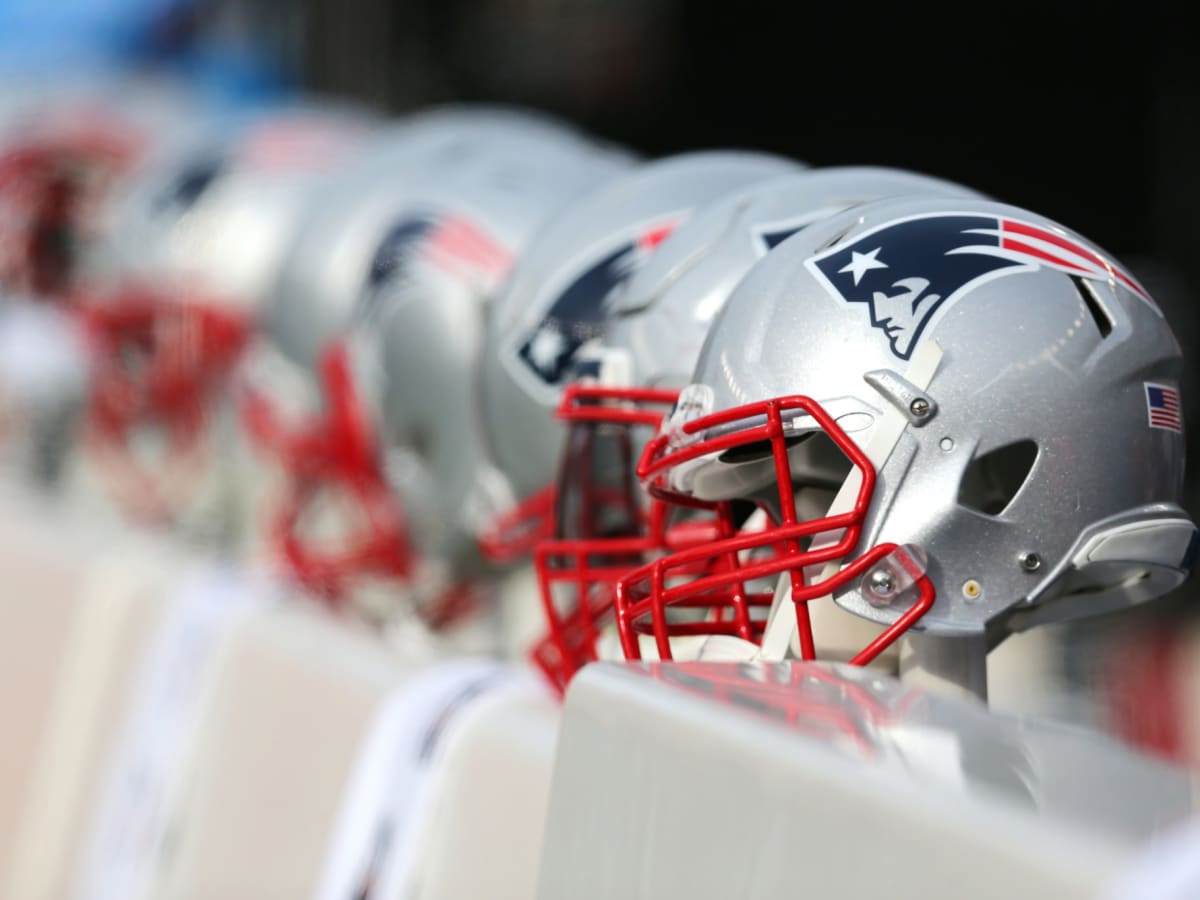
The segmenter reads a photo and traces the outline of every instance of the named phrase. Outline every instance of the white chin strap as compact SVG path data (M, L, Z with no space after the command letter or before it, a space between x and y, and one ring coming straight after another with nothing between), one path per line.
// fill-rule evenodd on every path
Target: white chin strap
M797 622L791 599L791 576L784 572L779 579L761 647L750 657L770 661L786 660L797 630ZM908 418L892 402L885 402L882 414L875 424L870 438L862 449L877 473L882 470L908 424ZM943 353L938 342L931 340L920 343L903 377L918 390L926 391L940 363ZM828 518L849 512L853 507L861 486L861 472L853 467L825 514ZM814 550L835 543L840 536L839 532L816 535L812 546ZM825 565L817 581L825 581L839 571L842 562L834 560ZM832 595L826 595L810 601L810 609L816 604L833 604Z

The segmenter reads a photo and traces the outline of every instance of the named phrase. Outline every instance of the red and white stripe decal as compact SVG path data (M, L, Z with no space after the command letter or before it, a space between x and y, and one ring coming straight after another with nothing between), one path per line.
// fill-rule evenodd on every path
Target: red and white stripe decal
M1130 275L1096 252L1049 229L1013 220L1001 220L1001 248L1036 258L1042 263L1085 276L1116 279L1148 303L1157 308L1149 293Z
M423 251L432 263L443 269L452 270L466 269L492 276L499 276L506 272L511 262L511 254L468 220L460 216L448 216L440 220L423 244Z

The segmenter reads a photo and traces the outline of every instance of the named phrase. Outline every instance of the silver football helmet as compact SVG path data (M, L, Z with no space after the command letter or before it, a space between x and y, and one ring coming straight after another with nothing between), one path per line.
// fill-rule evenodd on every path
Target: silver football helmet
M18 294L61 298L72 288L76 265L96 235L97 220L105 202L121 178L149 154L198 122L217 116L214 107L175 84L111 75L87 81L66 78L35 85L22 85L30 92L10 101L0 123L0 287Z
M483 452L474 391L484 309L537 226L564 204L630 166L634 158L549 118L504 108L452 106L410 117L378 141L370 162L327 187L312 205L312 215L294 245L267 317L269 333L291 359L314 370L322 381L324 413L297 428L279 425L261 402L246 407L251 429L281 454L294 475L275 522L281 546L293 572L326 596L344 599L369 578L388 577L394 599L408 599L428 625L449 623L477 595L473 578L480 570L474 538L482 511L494 508L498 479ZM307 528L332 492L357 504L361 528Z
M550 116L516 107L449 103L403 117L374 134L353 168L327 180L307 201L302 227L292 243L264 311L264 330L281 351L303 367L314 368L329 340L340 335L373 304L407 254L418 245L426 222L420 215L442 206L452 208L476 201L487 211L497 238L521 247L535 224L578 191L633 161L629 153L597 140ZM534 177L531 164L545 169L543 177Z
M860 206L808 227L784 242L751 270L714 321L688 387L642 456L637 474L658 499L711 508L730 525L730 506L742 500L767 510L771 526L750 536L728 527L714 541L664 556L620 580L616 591L617 622L626 655L640 657L643 635L667 659L675 636L719 635L767 658L816 654L808 605L829 601L881 627L851 661L867 663L906 631L1001 640L1004 634L1042 622L1099 613L1155 597L1181 584L1191 570L1197 530L1180 505L1184 461L1178 386L1183 366L1179 345L1153 298L1116 260L1081 237L1033 212L980 199L895 198ZM746 588L747 579L779 576L779 587L765 595ZM813 512L811 494L827 500Z
M181 85L131 74L107 72L81 77L77 74L6 82L0 108L0 295L7 305L0 327L4 374L0 403L20 426L7 429L6 442L46 487L61 488L89 383L89 343L76 301L89 259L103 239L103 214L131 173L162 148L209 126L222 113Z
M538 540L548 536L554 500L554 475L565 431L553 415L566 385L578 375L577 365L599 342L629 280L651 257L656 248L695 210L741 187L803 169L803 164L770 154L736 151L705 151L677 155L643 164L620 179L580 200L546 226L529 246L491 311L480 374L482 416L492 456L504 475L515 505L491 521L481 538L484 553L497 562L516 560L531 552Z
M87 261L76 298L98 347L88 410L90 444L104 460L119 499L131 514L159 519L173 519L181 503L178 488L190 479L181 476L182 460L197 460L213 404L253 333L308 192L337 167L351 162L378 120L359 109L305 102L221 123L173 141L134 170L105 212L99 240ZM152 462L134 446L149 431L166 439Z
M534 649L534 659L561 688L582 664L597 658L601 627L611 623L612 590L617 579L659 553L705 536L697 515L684 522L638 490L634 469L640 449L688 382L710 324L740 280L756 262L791 235L853 205L904 194L973 198L981 195L961 185L909 171L876 167L816 168L746 185L703 207L668 237L615 301L607 334L586 353L585 377L570 387L556 415L569 429L558 473L551 539L539 541L534 559L549 630Z

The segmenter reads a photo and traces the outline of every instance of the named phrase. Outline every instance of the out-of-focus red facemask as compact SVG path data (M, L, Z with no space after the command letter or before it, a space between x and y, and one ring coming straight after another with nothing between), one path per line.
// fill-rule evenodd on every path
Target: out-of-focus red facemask
M347 342L333 340L319 358L319 371L325 411L295 425L284 425L265 396L249 392L242 397L241 416L246 428L264 450L272 455L285 472L286 482L283 496L272 517L273 538L291 575L335 608L342 608L357 583L365 578L390 580L405 589L412 584L419 558L401 502L385 477L375 426L355 382ZM479 588L467 581L449 585L430 598L423 598L417 611L426 625L435 630L451 626L471 614L480 603ZM336 549L305 535L304 522L321 495L335 494L348 502L352 518L359 522L351 533L340 536Z
M569 427L547 524L551 535L535 542L534 561L547 630L530 651L533 661L561 692L579 668L596 658L602 627L611 624L614 587L618 579L657 555L704 543L716 537L715 523L704 518L672 516L670 506L645 495L635 479L636 430L658 428L664 413L675 403L679 392L665 389L614 388L575 384L567 387L555 415Z
M93 355L86 420L89 444L109 470L117 501L133 516L158 522L173 520L185 498L179 486L194 484L204 448L206 428L218 399L251 333L248 321L236 314L223 311L220 304L163 297L151 289L131 288L101 299L77 299L74 303L85 324ZM150 460L134 446L143 429L158 429L165 437L163 451Z
M0 149L0 285L42 298L65 299L75 274L75 251L80 239L80 232L88 227L99 197L105 193L114 175L126 169L135 155L135 142L132 137L82 123L76 126L54 130Z

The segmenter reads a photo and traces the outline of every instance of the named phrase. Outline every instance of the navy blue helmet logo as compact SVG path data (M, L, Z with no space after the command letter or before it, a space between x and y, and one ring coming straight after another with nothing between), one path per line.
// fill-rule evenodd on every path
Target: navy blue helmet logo
M430 216L405 219L393 225L379 245L373 257L368 271L366 288L371 289L378 289L404 270L412 253L433 227L436 221Z
M981 243L999 249L1000 241L997 218L961 215L913 219L885 226L809 261L845 302L866 304L872 326L884 332L896 357L907 360L930 318L947 299L980 278L1005 267L1021 265L1019 261L971 251Z
M806 261L807 266L843 302L866 305L871 325L886 334L892 352L901 359L908 359L934 314L990 278L1046 267L1087 278L1105 280L1114 278L1158 311L1152 299L1130 275L1089 247L1052 228L1011 219L965 214L931 214L888 223Z
M653 228L607 253L570 281L549 307L543 319L518 347L518 357L533 374L548 384L559 384L573 371L576 355L587 342L604 334L606 322L619 291L673 228L675 223Z
M392 226L381 241L372 257L359 303L358 314L361 319L369 319L379 314L384 297L388 294L388 289L398 283L409 271L417 250L435 226L437 220L430 214L420 214L401 219Z
M393 224L380 242L370 263L359 303L358 314L365 319L378 315L387 296L395 296L398 285L413 277L417 262L421 261L460 281L482 285L481 289L494 284L508 269L511 263L510 253L479 226L461 215L425 212L408 214Z

